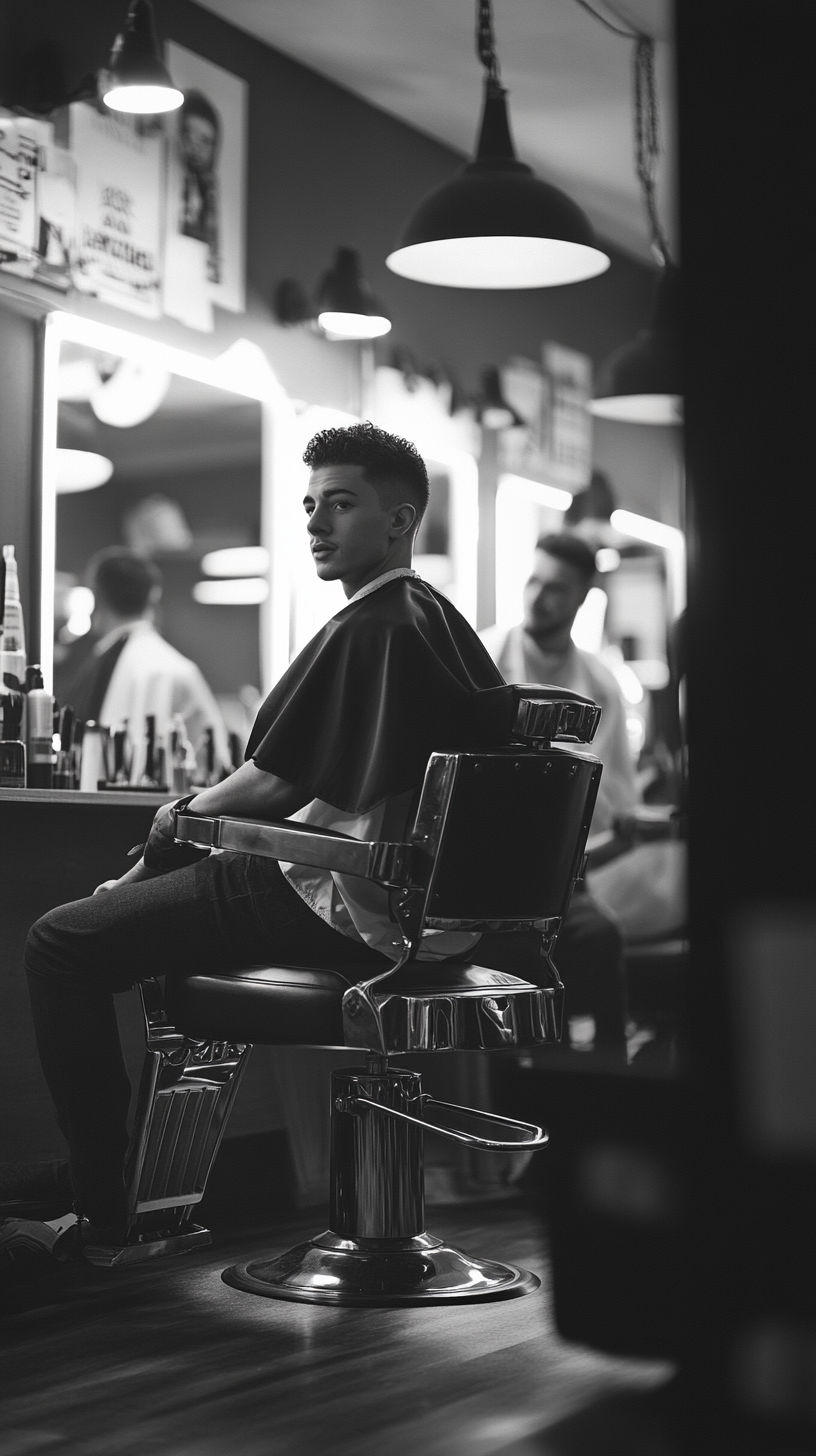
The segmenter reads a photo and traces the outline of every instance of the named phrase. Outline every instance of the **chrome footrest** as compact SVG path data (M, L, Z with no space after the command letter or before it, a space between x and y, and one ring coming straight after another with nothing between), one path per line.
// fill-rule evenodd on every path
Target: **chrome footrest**
M177 1234L142 1238L137 1242L123 1246L87 1246L83 1251L83 1256L87 1262L100 1267L117 1267L141 1263L154 1258L164 1258L180 1255L212 1244L211 1230L199 1225L191 1225L182 1232Z
M270 1298L335 1305L386 1306L495 1301L528 1294L540 1287L540 1280L530 1272L513 1265L475 1258L425 1233L410 1239L345 1239L329 1231L319 1237L295 1247L280 1256L233 1266L222 1273L224 1282L237 1289Z

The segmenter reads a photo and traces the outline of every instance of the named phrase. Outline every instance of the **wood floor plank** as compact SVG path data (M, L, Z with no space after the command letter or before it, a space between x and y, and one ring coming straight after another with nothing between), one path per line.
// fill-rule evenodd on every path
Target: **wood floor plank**
M490 1456L610 1392L646 1388L666 1379L667 1366L614 1359L567 1344L554 1331L546 1246L536 1220L519 1207L494 1208L441 1210L429 1223L435 1232L482 1257L504 1257L533 1269L543 1279L542 1291L521 1299L491 1304L401 1309L333 1308L261 1299L223 1285L220 1274L227 1263L284 1249L319 1229L302 1225L233 1241L166 1265L121 1271L69 1271L55 1289L4 1320L1 1330L0 1456L382 1456Z

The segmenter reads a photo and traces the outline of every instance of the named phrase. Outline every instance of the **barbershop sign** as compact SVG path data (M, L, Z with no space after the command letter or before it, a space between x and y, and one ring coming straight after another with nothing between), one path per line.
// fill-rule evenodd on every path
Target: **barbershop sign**
M77 165L76 248L72 279L77 290L147 318L161 317L161 299L163 138L160 131L131 118L99 113L94 107L78 104L71 108L71 149Z

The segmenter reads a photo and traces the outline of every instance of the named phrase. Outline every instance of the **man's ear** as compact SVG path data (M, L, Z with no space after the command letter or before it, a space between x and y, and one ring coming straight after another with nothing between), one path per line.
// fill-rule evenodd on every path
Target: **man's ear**
M392 534L397 537L403 537L412 533L417 523L418 511L413 504L406 502L394 507L391 513L392 521Z

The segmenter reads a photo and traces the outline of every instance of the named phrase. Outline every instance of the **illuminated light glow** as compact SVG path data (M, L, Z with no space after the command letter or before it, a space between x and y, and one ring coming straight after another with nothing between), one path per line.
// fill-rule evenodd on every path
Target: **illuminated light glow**
M500 480L499 489L520 492L528 499L538 504L555 510L566 511L572 503L573 495L564 489L513 474L504 474Z
M665 688L670 680L670 673L668 665L663 659L657 658L653 659L637 659L629 662L628 666L643 687L651 691L659 691Z
M626 720L626 727L630 750L633 758L636 762L644 746L646 734L645 726L641 718L634 714L628 714Z
M608 663L616 679L626 702L633 706L637 706L643 701L644 695L643 687L631 664L622 660Z
M169 370L143 360L123 359L106 382L99 385L90 398L92 410L102 423L119 428L129 428L142 423L151 417L161 405L169 389L171 376Z
M655 394L612 396L597 398L589 402L589 410L595 416L619 422L656 425L674 425L683 423L683 400L681 395Z
M69 633L76 638L86 635L91 630L92 624L91 616L95 605L95 599L93 591L86 587L79 586L72 589L68 594L66 603L68 615L66 626Z
M682 531L677 528L623 509L617 509L611 513L610 522L613 529L623 534L670 551L685 550L685 539Z
M113 110L127 113L148 115L167 112L175 110L183 104L184 97L182 92L173 87L154 85L116 85L106 92L103 97L104 104Z
M603 640L603 632L608 602L607 593L598 587L591 587L575 618L571 632L571 637L576 647L595 654L599 653ZM638 688L642 694L642 690L637 682Z
M56 452L55 487L58 494L75 493L103 486L113 475L113 463L107 458L95 452L58 448Z
M392 325L390 320L384 316L330 311L323 311L318 316L318 322L325 332L335 340L348 339L352 340L373 338L387 334L391 329Z
M195 601L204 605L258 605L266 601L269 595L269 582L263 577L243 577L245 578L198 581L194 586L192 594Z
M614 547L602 547L596 553L595 560L597 570L602 573L607 573L615 570L619 567L621 559L620 554Z
M268 572L270 563L269 553L265 547L260 546L224 548L207 553L201 561L201 569L206 576L218 577L262 576Z
M393 252L386 259L386 264L393 272L415 281L458 288L522 289L564 285L593 277L607 270L611 263L606 254L590 246L561 240L523 236L480 236L441 239L408 245Z

